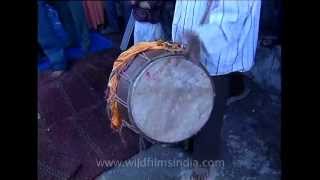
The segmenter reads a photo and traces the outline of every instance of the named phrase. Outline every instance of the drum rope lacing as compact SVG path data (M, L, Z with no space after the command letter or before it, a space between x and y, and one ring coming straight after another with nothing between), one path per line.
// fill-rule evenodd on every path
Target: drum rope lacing
M158 41L148 42L144 42L138 43L127 50L120 54L116 60L113 65L112 73L110 75L107 89L105 93L106 95L107 107L107 111L110 112L111 120L111 128L115 130L121 130L123 126L127 127L138 133L133 126L126 122L121 116L119 109L119 103L125 106L127 106L126 102L120 101L118 100L121 99L117 96L117 92L119 80L121 75L120 75L127 67L130 63L137 55L141 54L145 56L144 52L148 50L166 50L170 52L183 52L185 48L181 45L176 43L166 42L159 40Z

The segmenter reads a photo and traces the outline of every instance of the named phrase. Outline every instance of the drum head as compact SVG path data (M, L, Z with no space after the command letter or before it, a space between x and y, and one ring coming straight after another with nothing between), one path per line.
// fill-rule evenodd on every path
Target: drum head
M215 95L211 81L205 70L189 61L185 60L183 56L170 56L154 60L142 71L134 82L129 95L129 113L131 113L131 119L137 127L148 137L160 142L171 143L178 142L186 139L197 133L204 125L207 121L212 111Z

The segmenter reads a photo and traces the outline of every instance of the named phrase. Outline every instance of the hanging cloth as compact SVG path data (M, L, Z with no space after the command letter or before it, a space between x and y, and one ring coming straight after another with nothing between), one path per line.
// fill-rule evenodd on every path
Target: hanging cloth
M104 6L103 1L88 0L84 0L83 3L83 7L84 5L85 12L90 29L91 28L95 30L97 30L98 26L104 24Z

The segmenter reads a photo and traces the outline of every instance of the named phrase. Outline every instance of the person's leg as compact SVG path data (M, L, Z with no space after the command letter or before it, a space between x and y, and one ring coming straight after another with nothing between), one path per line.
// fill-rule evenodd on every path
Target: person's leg
M240 94L244 91L245 88L243 76L240 72L234 72L230 74L230 96L236 96Z
M51 3L55 9L58 13L60 20L64 28L68 35L69 41L67 44L69 45L67 46L76 46L78 42L77 37L76 31L73 20L72 15L69 8L68 3L67 1L54 1Z
M106 0L105 3L105 8L107 16L108 24L108 28L105 29L104 33L118 32L119 30L118 17L116 7L116 2L113 0Z
M121 1L120 3L124 19L124 26L125 28L127 24L131 14L132 8L129 2L130 1Z
M64 49L65 44L62 43L56 35L50 20L48 16L48 12L44 2L38 1L38 42L41 47L43 51L49 59L51 67L54 70L64 70L66 67L66 60L64 56Z
M89 49L90 45L90 39L89 28L87 23L83 6L82 1L68 1L68 6L72 15L73 20L76 31L74 32L77 34L77 38L80 42L82 48L86 53Z
M276 1L278 2L277 5L277 17L278 21L275 22L277 22L276 26L276 30L277 40L278 38L277 44L281 44L282 42L282 32L283 18L282 20L283 16L282 1Z
M216 161L214 160L219 160L221 154L220 154L222 139L222 131L224 112L225 114L226 103L229 93L229 75L223 75L221 76L216 76L212 77L213 83L214 83L216 96L214 102L214 107L210 117L208 121L205 125L200 131L200 132L195 135L193 139L193 150L192 157L196 160L201 164L204 160L208 161L211 160Z
M165 1L165 6L164 6L162 11L161 12L161 23L164 33L164 37L166 41L171 41L172 36L171 38L172 24L173 18L175 6L175 2L173 1Z
M245 76L243 73L239 72L234 72L229 75L230 81L230 93L227 101L227 105L231 105L230 104L243 99L247 97L249 95L250 91L250 90L246 85L245 80Z

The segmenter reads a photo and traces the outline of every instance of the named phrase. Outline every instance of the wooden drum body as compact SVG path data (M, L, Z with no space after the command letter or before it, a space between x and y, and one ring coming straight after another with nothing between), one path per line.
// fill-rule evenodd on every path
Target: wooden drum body
M190 61L186 60L186 57L181 53L175 53L164 50L150 50L138 55L127 67L124 71L120 73L120 76L116 99L120 105L119 109L122 116L126 120L126 124L132 127L131 129L144 136L158 142L173 143L184 140L194 135L202 128L209 118L213 108L215 93L213 84L205 69L201 66L196 65Z

